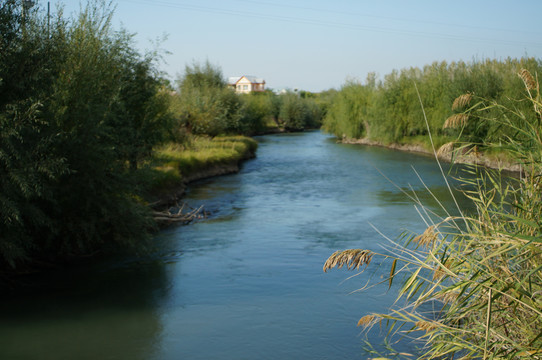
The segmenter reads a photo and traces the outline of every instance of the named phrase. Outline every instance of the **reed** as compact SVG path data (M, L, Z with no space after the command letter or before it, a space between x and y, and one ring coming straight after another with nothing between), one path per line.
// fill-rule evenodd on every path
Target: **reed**
M473 96L470 92L465 94L461 95L455 99L452 105L452 110L456 110L465 108L465 107L471 103Z
M527 69L522 69L518 75L523 81L525 85L528 90L534 90L538 89L538 84L537 82L532 75Z
M454 114L447 118L443 126L443 128L460 128L466 126L468 121L469 117L467 114L460 113L458 114Z
M476 99L479 103L465 112L467 116L482 117L498 109L502 117L491 119L509 130L507 145L525 169L520 179L504 178L500 172L471 167L462 181L470 190L464 193L473 203L476 209L472 213L454 217L439 218L421 211L428 226L422 234L408 234L396 243L395 255L371 253L371 258L376 256L394 260L387 281L391 282L400 272L406 275L397 297L406 301L406 305L391 308L389 313L375 313L364 315L357 324L367 329L376 324L389 325L389 337L410 335L424 341L426 345L420 350L419 359L542 359L542 139L542 127L539 118L538 81L521 72L528 94L524 100L531 104L529 114L492 102ZM365 258L357 255L367 251L350 249L333 253L324 266L324 271L344 265L349 269L359 269L361 265L369 265ZM432 302L433 311L427 313L422 305ZM468 105L464 98L456 104Z

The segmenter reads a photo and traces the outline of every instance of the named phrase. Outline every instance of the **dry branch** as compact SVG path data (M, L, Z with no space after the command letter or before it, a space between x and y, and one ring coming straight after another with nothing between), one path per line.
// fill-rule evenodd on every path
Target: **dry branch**
M163 211L154 211L152 212L154 220L161 225L167 225L175 223L187 224L195 220L199 219L203 219L207 217L207 213L203 209L203 205L198 208L192 208L185 203L180 206L177 202L176 206ZM185 208L189 208L189 210L185 212Z

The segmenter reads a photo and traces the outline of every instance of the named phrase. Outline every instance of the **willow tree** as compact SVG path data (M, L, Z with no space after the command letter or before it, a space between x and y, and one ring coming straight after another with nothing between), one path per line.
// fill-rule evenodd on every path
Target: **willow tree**
M127 164L139 160L167 129L166 105L160 97L160 82L150 62L133 50L131 39L126 33L114 31L111 25L112 10L102 1L93 1L74 19L64 19L61 13L49 23L36 9L22 16L20 0L7 0L0 6L0 172L0 265L14 267L37 259L51 261L127 246L139 247L148 237L152 222L145 207L137 201L136 187Z

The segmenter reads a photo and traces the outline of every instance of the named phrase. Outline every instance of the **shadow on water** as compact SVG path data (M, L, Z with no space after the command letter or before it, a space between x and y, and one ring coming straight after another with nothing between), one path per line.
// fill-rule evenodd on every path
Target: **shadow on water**
M163 261L148 259L135 263L124 260L117 262L76 269L61 270L23 279L24 284L0 299L0 359L148 359L152 355L161 332L161 324L154 310L168 295L168 281Z

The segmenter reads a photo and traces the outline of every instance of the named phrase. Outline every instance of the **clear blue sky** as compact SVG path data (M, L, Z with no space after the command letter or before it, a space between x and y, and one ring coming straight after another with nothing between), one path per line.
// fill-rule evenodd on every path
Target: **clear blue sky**
M542 58L542 27L540 23L542 0L456 0L452 1L428 0L275 0L115 0L116 6L114 21L117 26L123 25L129 32L136 33L136 46L142 49L153 48L151 41L168 35L160 47L170 52L161 67L173 80L183 73L185 65L208 60L221 68L225 77L237 75L254 75L265 79L268 87L275 89L290 88L315 91L338 88L349 78L364 80L370 71L382 76L394 70L415 66L419 67L437 61L475 60L528 56ZM55 9L56 3L65 3L67 13L79 10L79 0L51 0L51 9ZM39 0L40 7L47 9L47 0Z

